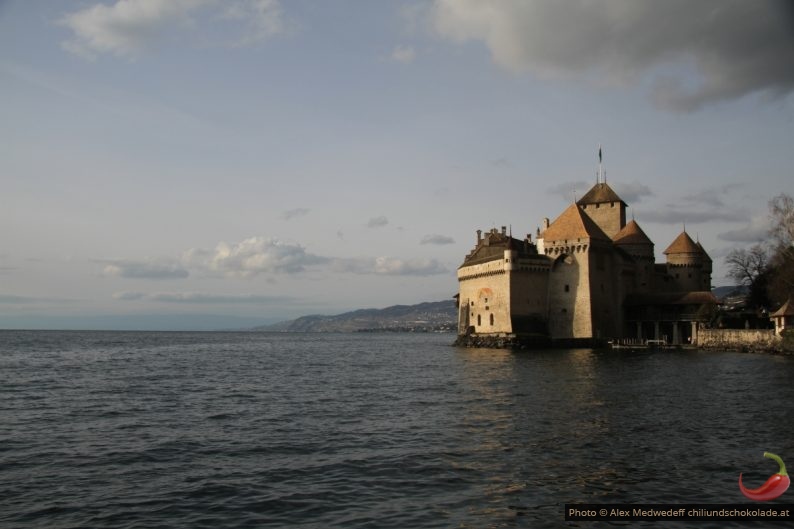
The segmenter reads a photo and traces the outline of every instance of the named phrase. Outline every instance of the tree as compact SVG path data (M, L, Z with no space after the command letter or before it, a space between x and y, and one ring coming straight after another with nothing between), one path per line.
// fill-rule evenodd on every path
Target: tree
M794 199L786 194L780 194L772 199L769 203L771 226L770 233L777 245L779 249L791 254L794 242Z
M770 270L769 265L769 252L767 248L759 243L748 249L734 249L726 256L725 261L728 267L728 275L738 283L748 288L747 304L754 308L769 308L769 299L767 294Z
M770 233L775 246L770 261L770 275L768 283L768 297L779 305L786 301L789 297L794 296L794 199L786 194L780 194L772 199L769 203L771 225Z
M786 194L782 193L769 201L770 241L762 244L757 244L749 249L733 249L726 257L725 261L728 268L728 275L738 283L748 288L747 304L754 308L775 308L794 295L794 198Z

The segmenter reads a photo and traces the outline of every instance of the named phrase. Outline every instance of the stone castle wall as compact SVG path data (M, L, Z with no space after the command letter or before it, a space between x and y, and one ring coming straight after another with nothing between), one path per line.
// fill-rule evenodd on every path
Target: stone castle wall
M771 329L699 329L697 337L697 345L702 348L711 349L721 349L751 351L782 350L782 339Z
M620 276L622 270L620 258L612 249L591 244L589 252L590 287L591 305L593 325L593 337L599 338L619 336L623 326L621 304L623 298L622 291L623 283Z
M598 225L605 234L612 238L625 226L625 210L620 202L610 202L612 203L592 204L587 204L582 206L582 210Z
M512 278L510 298L513 316L524 317L534 317L540 320L547 321L548 269L537 267L529 270L517 270L510 273Z
M577 251L570 254L561 254L554 262L549 279L549 332L552 339L571 338L589 338L593 336L591 313L590 289L587 251Z
M507 274L502 260L494 260L486 263L468 266L458 271L461 316L458 321L464 320L462 310L468 310L468 324L473 327L476 333L512 333L510 314L510 293ZM465 333L466 329L459 329L459 334Z

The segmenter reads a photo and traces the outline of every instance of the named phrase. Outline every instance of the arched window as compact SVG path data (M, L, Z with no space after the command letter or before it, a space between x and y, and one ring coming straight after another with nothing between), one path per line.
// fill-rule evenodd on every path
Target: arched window
M477 325L480 326L481 326L481 315L478 314L477 317Z
M493 326L494 324L494 316L491 312L490 317L490 325Z

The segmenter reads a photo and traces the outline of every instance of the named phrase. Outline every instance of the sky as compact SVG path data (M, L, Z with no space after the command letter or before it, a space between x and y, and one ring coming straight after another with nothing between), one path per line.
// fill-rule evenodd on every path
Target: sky
M457 292L456 269L476 242L476 230L509 226L514 236L533 235L545 216L553 219L595 183L600 145L607 181L629 205L628 213L655 242L656 259L683 229L700 241L714 260L713 285L729 285L723 258L731 249L748 247L768 237L768 200L781 193L794 194L794 7L787 0L569 0L413 0L382 2L363 0L0 0L0 328L232 329L302 316L449 299Z

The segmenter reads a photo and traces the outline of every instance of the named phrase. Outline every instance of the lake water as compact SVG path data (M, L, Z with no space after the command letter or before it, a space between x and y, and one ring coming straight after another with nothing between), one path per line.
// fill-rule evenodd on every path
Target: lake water
M564 503L746 503L736 484L741 471L747 485L758 486L778 468L761 454L775 452L794 465L794 357L692 351L628 352L581 350L520 351L454 348L450 334L330 334L82 332L0 331L0 526L17 528L138 527L370 527L374 528L487 527L565 527ZM745 527L740 523L697 523L698 527ZM605 525L581 521L572 528ZM670 523L648 522L648 527L670 527Z

